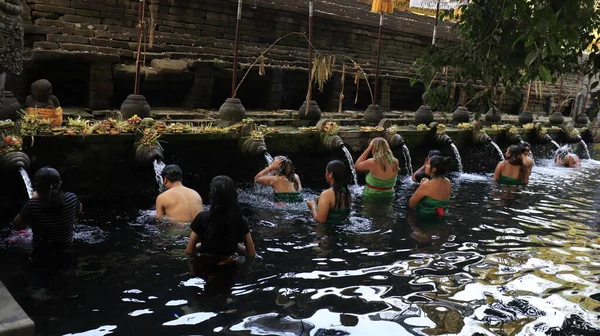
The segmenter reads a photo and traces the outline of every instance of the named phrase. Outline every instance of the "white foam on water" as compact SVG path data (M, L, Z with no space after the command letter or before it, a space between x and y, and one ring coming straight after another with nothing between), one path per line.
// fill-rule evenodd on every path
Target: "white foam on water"
M124 290L123 293L130 294L138 294L142 293L142 291L138 289L132 289L128 290Z
M117 329L117 325L109 325L105 326L102 326L96 329L83 332L79 333L71 333L63 335L64 336L101 336L105 335L112 334L115 329Z
M182 316L175 320L163 323L163 326L167 326L190 325L195 325L203 322L217 315L214 313L200 312L198 313L194 313Z
M152 314L153 312L152 310L148 309L144 309L140 310L136 310L128 314L130 316L138 316L148 314Z
M187 304L189 302L186 300L183 299L179 300L171 300L166 303L165 306L178 306Z

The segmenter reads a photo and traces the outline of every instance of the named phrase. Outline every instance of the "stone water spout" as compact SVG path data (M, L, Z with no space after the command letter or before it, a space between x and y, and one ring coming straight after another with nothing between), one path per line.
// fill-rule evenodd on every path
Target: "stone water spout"
M523 141L520 135L521 134L515 133L510 133L509 136L509 141L513 144L518 144L522 142Z
M476 144L481 145L486 145L492 142L493 141L491 137L488 134L484 132L474 132L473 138L473 142Z
M257 155L263 155L266 151L267 153L267 148L265 143L264 140L260 139L261 140L257 139L248 138L243 142L242 147L242 152L243 154L252 156Z
M542 123L536 123L534 126L536 137L538 142L542 144L547 144L553 141L552 137L548 134L546 132L544 127Z
M574 128L570 126L563 126L565 125L561 126L562 131L565 135L565 140L566 138L567 143L577 143L582 141L582 138L578 131Z
M327 149L332 151L336 149L338 149L344 146L344 142L340 136L336 135L323 134L321 137L321 140L323 144Z
M0 156L0 171L6 171L17 170L21 168L26 170L30 168L31 163L30 159L26 153L18 151L12 151Z
M386 132L385 137L384 137L392 150L403 147L405 144L405 140L398 134L390 134Z
M446 134L436 134L434 140L435 138L436 143L437 143L441 146L450 146L452 143L453 145L453 139L452 141L451 137Z
M157 144L152 146L150 146L143 144L138 144L135 151L135 156L136 162L142 165L151 165L154 161L158 159L162 161L164 159L164 155L163 150L161 146Z

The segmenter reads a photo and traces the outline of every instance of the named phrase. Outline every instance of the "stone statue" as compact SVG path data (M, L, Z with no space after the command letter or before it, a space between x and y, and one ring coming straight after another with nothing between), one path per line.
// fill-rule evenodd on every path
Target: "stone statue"
M5 94L5 87L7 78L9 74L20 76L23 66L23 41L24 33L23 22L21 16L22 9L21 0L0 0L0 107L4 104Z
M57 108L61 106L56 96L52 95L52 85L48 80L44 79L40 79L31 84L31 95L27 96L25 100L25 104L27 108Z

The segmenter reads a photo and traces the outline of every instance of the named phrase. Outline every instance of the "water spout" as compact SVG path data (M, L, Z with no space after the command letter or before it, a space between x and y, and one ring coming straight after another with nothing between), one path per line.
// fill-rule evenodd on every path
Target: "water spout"
M444 146L451 146L453 143L453 141L451 137L450 137L446 134L436 134L435 139L435 140L439 145Z
M553 141L552 137L548 134L544 134L539 136L539 142L543 144L545 144L549 143Z
M523 143L523 141L520 135L521 134L515 133L511 133L509 137L509 141L513 144L519 143Z
M0 156L0 170L9 171L13 171L21 168L25 169L29 169L31 162L28 156L24 152L16 151L12 151Z
M335 150L344 146L344 142L341 137L337 135L332 135L326 134L321 137L323 145L329 150L331 151Z
M256 155L263 154L268 151L267 150L264 140L260 140L248 138L244 142L242 146L242 152L247 155Z
M402 147L406 144L405 143L404 139L398 134L390 134L386 132L385 138L389 145L392 150L398 148Z
M497 144L493 141L492 140L491 144L495 149L500 159L500 161L504 161L504 156L501 150Z
M23 179L24 183L26 187L27 192L30 199L33 198L34 193L34 189L33 188L32 183L26 170L22 167L21 168L20 166L19 171Z
M266 150L264 153L265 160L267 161L267 165L271 165L274 160L274 159Z
M463 172L463 168L462 161L459 151L455 144L452 142L451 144L450 142L450 147L451 147L454 153L455 157L457 161L457 165L458 171L462 173Z
M413 175L412 160L409 148L408 148L404 143L402 147L403 151L403 154L405 163L405 167L408 175Z
M591 159L591 157L587 144L586 145L585 141L581 140L580 142L582 145L585 151L586 155L585 159Z
M135 153L135 158L137 163L143 165L148 165L152 163L156 160L164 160L164 155L162 147L157 142L151 146L143 144L139 144L136 148Z
M479 132L474 136L473 140L475 144L484 145L486 145L492 142L493 142L492 138L487 134L484 132Z
M551 143L558 149L560 148L560 146L556 141L552 140L551 139Z
M158 185L159 192L161 193L166 190L165 189L163 182L162 172L166 165L162 161L161 159L156 159L153 161L153 165L155 173L155 178Z
M357 174L354 165L354 161L350 152L347 147L342 145L342 147L341 147L345 155L347 160L352 174L354 185L358 185Z

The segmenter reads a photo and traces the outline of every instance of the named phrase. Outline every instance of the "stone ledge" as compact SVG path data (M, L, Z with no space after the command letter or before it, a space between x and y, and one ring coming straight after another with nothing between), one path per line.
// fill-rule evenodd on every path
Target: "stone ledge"
M0 281L0 302L3 302L0 306L0 336L17 336L34 335L35 329L35 325L14 299L5 286Z

